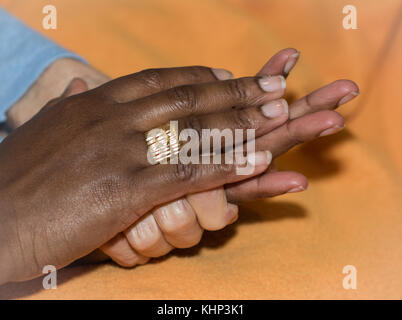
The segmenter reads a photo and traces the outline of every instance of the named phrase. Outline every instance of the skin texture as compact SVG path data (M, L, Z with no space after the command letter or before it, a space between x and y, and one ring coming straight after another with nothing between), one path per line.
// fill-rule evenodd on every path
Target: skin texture
M299 192L307 189L307 180L302 174L295 172L276 172L273 165L265 173L246 181L227 185L225 187L194 194L190 194L176 202L159 208L137 222L116 239L102 246L101 250L120 265L130 267L148 262L150 257L158 257L166 254L175 248L186 248L196 245L200 240L204 230L219 230L236 221L238 217L238 207L228 201L235 203L248 201L266 197L273 197L289 192ZM293 103L289 109L289 122L263 135L257 139L257 146L258 150L272 149L275 157L284 153L297 144L319 137L321 133L332 134L341 130L344 126L343 118L338 113L331 111L340 105L340 101L352 92L358 92L358 87L351 80L339 80L315 91ZM282 75L286 77L297 62L298 52L292 48L282 50L272 57L257 75Z
M218 230L237 220L238 210L237 206L227 202L226 193L234 203L269 196L274 196L288 192L294 192L303 191L307 186L307 181L303 175L295 172L276 172L271 168L268 172L254 179L226 186L226 190L221 188L196 194L189 195L178 201L157 209L140 219L129 228L101 247L103 251L119 264L125 266L132 266L147 262L149 258L163 255L175 248L185 248L197 244L201 238L203 230ZM342 80L325 87L293 103L290 109L290 115L291 119L300 118L299 121L289 121L290 127L284 129L278 128L260 138L260 150L275 145L274 152L279 155L298 142L314 138L331 126L339 126L332 133L342 128L343 120L339 115L332 112L320 113L318 115L302 117L307 114L322 110L335 108L343 98L351 92L359 91L357 86L350 81ZM296 63L299 55L295 49L285 49L274 55L258 74L260 75L269 74L274 75L281 74L286 76ZM215 81L213 73L201 73L183 79L176 74L172 73L166 79L170 86L198 82ZM65 92L62 96L78 93L86 90L86 85L76 86L76 90ZM289 129L292 134L289 138ZM222 75L227 77L227 73Z
M193 76L195 72L211 73L211 69L204 67L187 67L170 69L148 70L111 81L95 89L63 99L53 100L29 121L17 129L0 144L0 205L2 212L0 257L2 262L0 283L29 279L40 275L43 266L50 264L60 268L98 248L140 219L145 213L162 204L192 193L211 189L258 175L267 169L271 159L266 152L258 152L253 156L256 160L254 170L250 175L237 175L238 163L231 164L189 165L177 164L151 166L146 159L147 148L144 137L144 132L165 123L168 119L179 119L179 124L185 126L202 122L205 127L210 128L210 121L201 118L208 114L215 113L217 118L225 117L222 112L250 112L251 108L260 110L259 106L283 95L284 89L267 92L261 86L262 77L251 77L221 81L206 82L176 87L167 86L162 74L185 79ZM263 125L270 130L288 119L283 117L282 122L269 118ZM78 92L84 85L80 80L74 82L66 91ZM150 95L154 89L153 75L158 74L158 92ZM233 122L230 127L236 128L237 123Z

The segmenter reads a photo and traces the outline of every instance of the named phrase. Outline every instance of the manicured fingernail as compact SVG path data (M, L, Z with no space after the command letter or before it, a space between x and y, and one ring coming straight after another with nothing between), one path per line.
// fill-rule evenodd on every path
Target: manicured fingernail
M340 131L346 127L344 126L334 125L336 126L334 126L323 131L319 134L319 137L330 135L334 134L335 133Z
M338 106L339 106L344 104L356 97L358 94L359 96L359 92L353 91L351 92L345 96L340 100L339 99Z
M271 101L261 107L262 112L266 118L275 118L288 113L288 104L286 100L284 99L281 99L277 100Z
M266 92L272 92L280 90L284 90L286 87L286 82L285 78L281 75L277 76L265 76L259 79L258 81L261 88Z
M225 69L217 69L213 68L211 69L215 76L218 80L224 80L233 79L234 77L234 75L229 71Z
M267 150L268 151L261 151L247 155L247 161L250 165L254 166L258 166L263 165L270 164L272 160L272 154L271 152Z
M288 61L287 61L283 70L284 74L288 75L289 73L295 65L300 55L300 52L296 52L288 57Z
M287 191L287 193L294 193L303 191L306 189L302 186L297 186L299 187L295 187Z

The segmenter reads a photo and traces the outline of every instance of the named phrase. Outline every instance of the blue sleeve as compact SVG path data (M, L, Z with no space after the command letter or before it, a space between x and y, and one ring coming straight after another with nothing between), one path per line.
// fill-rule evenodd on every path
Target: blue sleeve
M63 48L28 27L2 9L0 7L0 123L5 121L6 117L5 113L12 105L18 101L48 66L58 59L63 58L73 58L85 62L85 60Z

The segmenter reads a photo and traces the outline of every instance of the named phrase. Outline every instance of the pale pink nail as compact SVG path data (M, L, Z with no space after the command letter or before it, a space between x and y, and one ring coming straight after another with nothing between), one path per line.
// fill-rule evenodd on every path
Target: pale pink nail
M234 77L234 75L229 71L225 69L217 69L213 68L211 69L214 74L218 80L224 80L233 79Z
M286 82L285 78L281 75L277 76L265 76L259 79L258 81L261 88L266 92L273 92L281 90L284 90L286 87Z
M284 74L288 75L289 73L295 65L300 55L300 52L296 52L288 57L288 61L287 61L283 70Z
M247 155L247 161L250 165L254 166L258 166L263 165L270 164L272 160L272 154L271 152L267 150L268 151L261 151Z
M323 131L319 134L319 137L330 135L334 134L335 133L340 131L346 127L344 126L334 125L336 126L334 126Z
M291 188L291 189L286 192L288 193L294 193L303 191L306 189L302 186L298 186L298 187Z
M262 112L266 118L275 118L288 113L288 104L286 100L284 99L281 99L277 100L271 101L265 104L261 107Z
M346 103L354 98L358 95L359 95L359 92L353 91L351 92L345 96L338 102L338 106L342 105Z

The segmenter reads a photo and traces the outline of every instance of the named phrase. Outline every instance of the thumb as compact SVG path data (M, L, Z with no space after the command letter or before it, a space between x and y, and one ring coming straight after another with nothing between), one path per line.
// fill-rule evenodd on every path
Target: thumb
M65 90L60 97L60 98L64 98L77 94L84 92L88 90L88 86L86 82L81 78L73 78L68 85Z
M86 81L81 78L73 78L67 86L63 93L62 92L61 96L50 100L42 109L42 111L47 109L53 106L59 102L61 100L70 96L78 94L84 92L88 90L88 86L86 82Z

